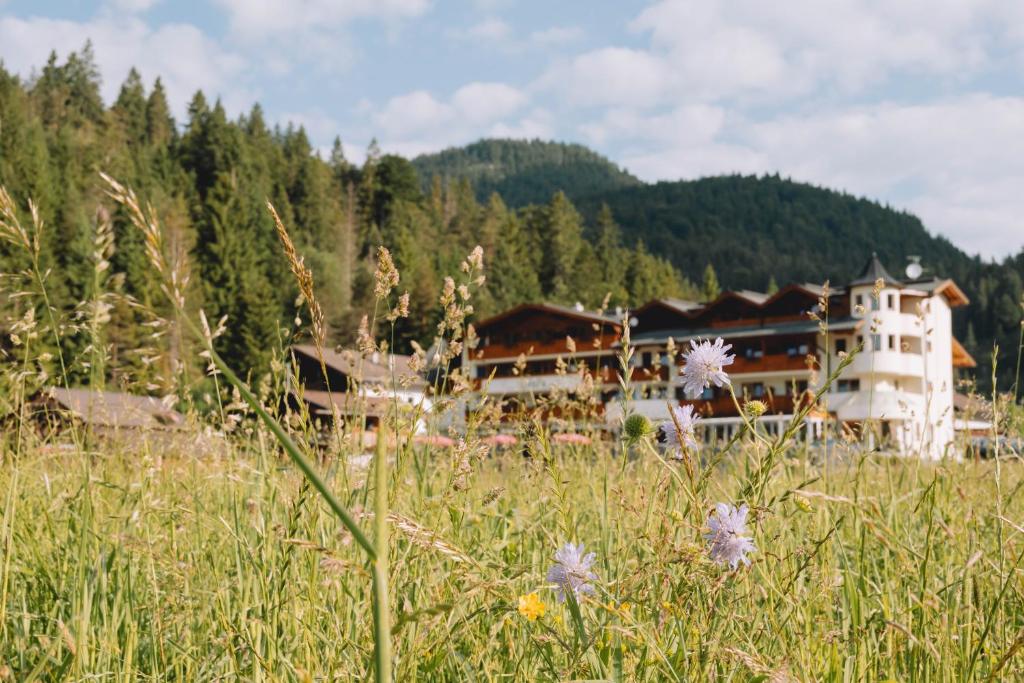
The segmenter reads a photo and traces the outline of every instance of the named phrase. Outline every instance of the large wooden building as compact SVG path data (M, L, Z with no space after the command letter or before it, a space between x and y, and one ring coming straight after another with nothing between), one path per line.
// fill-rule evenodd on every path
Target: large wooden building
M705 304L669 299L651 301L627 315L633 354L630 373L631 409L656 420L667 419L669 406L689 402L701 413L705 439L729 438L741 424L736 403L727 389L711 388L695 400L684 395L679 376L683 353L692 340L721 338L731 345L736 361L727 367L738 402L757 398L769 408L761 420L767 430L778 433L839 364L841 356L861 346L862 350L840 375L806 422L807 438L821 439L827 416L836 424L855 427L871 421L892 448L939 458L954 440L954 368L973 367L974 361L952 334L951 310L969 301L952 280L932 277L893 278L874 254L856 279L828 291L814 284L791 284L771 295L749 291L730 291ZM583 390L599 398L601 420L612 429L622 417L618 378L624 318L548 304L523 304L478 324L479 347L464 354L463 363L477 383L479 395L503 400L509 415L526 406L541 404L554 393L572 397Z

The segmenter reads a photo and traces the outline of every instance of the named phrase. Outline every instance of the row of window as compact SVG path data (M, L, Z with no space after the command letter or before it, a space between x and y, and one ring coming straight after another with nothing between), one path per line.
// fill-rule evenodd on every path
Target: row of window
M897 335L885 335L885 348L890 351L895 351L900 350L904 352L909 352L911 348L910 344L906 342L901 346ZM883 335L879 334L872 334L870 337L870 346L865 346L865 350L881 351L883 347ZM835 351L837 355L848 352L847 339L839 338L835 340ZM864 335L856 335L856 345L864 344L865 339ZM932 340L927 340L927 346L929 353L932 349Z
M884 310L897 310L897 300L895 294L891 293L877 299L873 296L869 296L870 305L871 311ZM861 294L857 294L854 298L855 306L864 306L865 295Z

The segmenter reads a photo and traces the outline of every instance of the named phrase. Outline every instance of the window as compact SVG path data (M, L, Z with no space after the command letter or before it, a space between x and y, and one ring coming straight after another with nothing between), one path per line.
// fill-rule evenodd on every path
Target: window
M703 400L710 400L714 398L715 393L715 389L711 386L704 388L700 398Z
M681 387L676 387L675 394L676 400L681 401L686 399L685 390Z
M872 345L873 351L881 351L881 335L877 334L872 334Z
M652 352L643 352L642 357L642 367L648 368L652 366Z
M848 380L844 379L840 379L836 385L836 392L841 393L856 392L860 390L860 386L859 379Z
M787 355L790 357L794 357L798 355L798 350L796 346L792 346L787 349Z
M855 305L858 306L863 306L863 295L859 294L858 293L855 297Z
M835 351L837 355L847 352L847 339L837 339L835 342Z
M887 308L890 310L896 310L896 301L895 294L887 294Z
M888 335L888 349L891 351L897 351L896 335Z
M801 344L799 347L799 353L800 355L804 355L808 354L809 350L809 346L806 344Z
M753 398L760 398L764 396L764 385L760 382L743 385L743 390L745 394Z
M879 303L880 305L879 299L872 295L871 298L871 311L875 311L879 310Z

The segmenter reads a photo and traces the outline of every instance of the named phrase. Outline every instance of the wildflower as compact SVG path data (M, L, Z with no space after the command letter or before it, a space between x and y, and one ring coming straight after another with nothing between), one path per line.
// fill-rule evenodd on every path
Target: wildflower
M541 600L536 592L533 592L528 594L519 596L518 601L518 610L519 614L525 617L530 621L533 621L544 616L546 609L545 603Z
M722 338L717 338L713 345L709 340L699 343L691 339L691 350L682 356L686 364L682 372L682 382L685 392L692 398L696 398L702 394L703 390L713 384L718 387L731 383L726 372L722 368L733 363L735 356L726 353L732 346L723 343Z
M595 590L589 581L596 579L596 574L589 570L596 558L593 552L584 555L584 547L582 543L577 546L571 543L567 543L554 554L555 563L549 570L546 577L548 582L556 586L558 593L558 601L564 602L567 591L572 591L576 597L583 593L591 593Z
M811 504L807 497L798 494L794 496L794 502L797 508L803 512L808 513L812 511L813 509Z
M671 407L672 418L660 424L660 430L663 435L666 446L672 451L681 455L681 451L685 448L694 449L698 448L695 431L696 424L701 418L694 413L693 405Z
M757 551L751 539L747 534L746 519L749 509L745 503L738 508L725 503L717 503L715 512L710 515L708 521L710 532L703 535L710 545L709 552L711 559L720 564L728 563L735 570L741 561L749 567L750 561L746 553Z

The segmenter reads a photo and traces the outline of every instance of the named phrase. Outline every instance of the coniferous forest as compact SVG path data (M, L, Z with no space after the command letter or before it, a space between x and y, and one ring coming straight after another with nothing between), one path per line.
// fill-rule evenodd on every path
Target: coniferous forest
M999 381L1003 389L1013 385L1019 344L1024 251L997 264L969 256L943 238L931 236L917 218L867 200L779 178L734 176L645 184L584 147L554 143L491 140L410 161L370 146L361 166L348 161L340 139L324 159L301 127L269 125L259 105L232 119L218 101L196 92L184 121L175 121L159 78L150 85L132 71L110 107L100 98L100 78L88 46L59 63L55 56L28 81L0 69L0 182L24 211L32 198L43 222L39 251L52 307L70 322L100 289L111 292L105 335L114 362L101 373L110 381L126 370L145 376L146 354L133 352L152 343L145 322L160 313L159 278L148 268L143 237L106 196L101 171L134 189L158 213L172 248L187 256L190 269L189 302L215 321L227 316L218 347L241 371L259 373L291 338L301 303L265 203L273 203L313 273L332 343L349 344L373 300L373 256L378 245L390 247L410 299L410 317L399 321L395 346L404 351L412 339L429 345L436 327L441 282L477 243L484 248L487 280L474 307L482 317L527 300L629 307L656 297L707 298L719 287L765 290L794 280L843 284L874 250L898 277L908 254L919 255L930 273L955 278L973 302L955 314L955 333L979 361L978 384L990 387L992 345L1000 346ZM1 327L13 328L27 315L13 277L0 282ZM0 243L0 272L13 275L27 268L24 253ZM98 282L95 266L98 248L109 258L109 272ZM79 368L76 380L95 378L96 368Z

